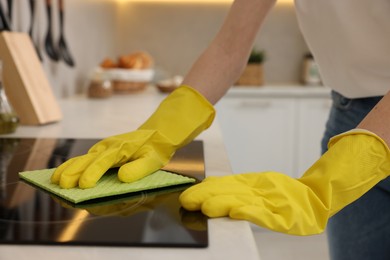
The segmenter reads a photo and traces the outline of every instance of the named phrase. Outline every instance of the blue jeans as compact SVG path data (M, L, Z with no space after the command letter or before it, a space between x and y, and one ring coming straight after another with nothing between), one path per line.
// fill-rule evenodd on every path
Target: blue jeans
M390 260L390 178L387 178L378 184L356 201L346 207L329 220L327 231L331 259L336 260L368 260L372 259L379 260L383 259ZM340 133L347 131L356 127L359 123L382 97L378 97L355 99L349 99L344 97L336 92L332 92L333 103L322 142L322 152L326 151L329 138Z

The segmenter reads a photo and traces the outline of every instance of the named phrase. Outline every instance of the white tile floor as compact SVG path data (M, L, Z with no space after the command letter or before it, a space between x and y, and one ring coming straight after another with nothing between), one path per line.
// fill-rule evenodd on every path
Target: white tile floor
M261 260L325 260L329 260L327 241L326 234L305 237L286 235L262 229L256 226L252 226L252 228L261 258Z

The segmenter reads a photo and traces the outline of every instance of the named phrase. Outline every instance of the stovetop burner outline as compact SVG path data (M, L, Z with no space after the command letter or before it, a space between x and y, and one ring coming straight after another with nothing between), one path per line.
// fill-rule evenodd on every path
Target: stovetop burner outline
M0 172L4 178L0 179L0 244L61 245L124 246L169 247L207 247L208 243L207 218L199 212L188 212L182 209L177 198L184 187L176 187L176 189L147 192L141 192L133 196L104 200L93 201L88 205L67 205L59 198L29 185L15 177L19 171L50 168L59 164L68 158L83 153L98 140L90 139L71 139L19 138L14 140L9 149L0 148L0 167ZM183 174L200 180L204 178L203 145L198 141L189 146L189 149L178 152L176 157L165 169L175 171L183 169ZM124 203L128 199L135 199L136 203L130 204L108 214L101 214L99 204L108 205L112 202ZM64 233L64 227L80 226L77 236L63 241L60 237L60 233ZM162 203L155 208L148 206L154 197L162 199ZM11 219L1 215L6 209L9 214L14 214L15 219ZM129 216L119 216L142 209L146 207L145 210ZM194 156L192 149L202 153ZM36 213L41 219L29 216ZM63 214L60 218L49 214ZM19 200L15 194L24 195ZM10 203L10 201L20 203L20 205ZM17 189L28 189L21 192ZM3 174L6 165L6 175ZM30 205L26 200L30 198ZM36 191L34 195L31 190ZM4 143L9 143L9 139Z

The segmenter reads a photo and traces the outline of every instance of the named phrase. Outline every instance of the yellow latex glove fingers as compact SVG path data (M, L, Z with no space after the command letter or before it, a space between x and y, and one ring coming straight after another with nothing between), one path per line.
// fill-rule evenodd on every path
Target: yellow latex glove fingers
M70 159L58 167L52 176L51 181L59 185L63 188L72 188L78 186L81 188L89 188L93 187L108 169L114 167L119 167L118 178L124 182L132 182L144 177L163 167L170 159L174 154L177 149L187 144L191 141L200 133L211 125L215 115L215 111L211 104L199 93L190 87L186 86L181 86L173 92L163 101L155 112L151 116L138 130L131 132L107 138L97 143L84 155Z
M306 223L304 232L313 234L319 232L319 226L323 229L326 224L326 220L316 218L311 204L309 200L312 197L318 201L313 193L308 187L297 180L283 174L275 172L266 172L262 173L252 173L240 174L222 177L216 177L206 178L205 181L188 189L181 194L180 201L185 209L190 210L200 210L206 215L210 217L221 217L228 216L235 219L247 220L260 226L279 231L285 230L286 233L295 234L302 232L300 224ZM310 223L315 219L316 223Z
M205 181L188 189L181 194L180 201L186 210L200 210L209 217L218 217L229 216L235 219L241 219L250 221L260 226L284 233L300 235L307 235L321 233L324 229L330 216L334 215L345 206L357 199L379 182L390 174L390 153L388 148L382 140L374 134L364 131L353 131L336 137L331 140L329 149L300 179L295 179L283 174L274 172L241 174L222 177L205 178Z
M159 169L167 163L174 150L167 140L162 136L155 132L148 130L139 130L133 132L108 138L92 146L88 153L84 155L70 159L58 167L52 176L51 181L58 184L64 188L71 188L77 186L84 188L88 188L93 187L105 172L112 167L120 167L118 173L118 178L124 182L131 182L139 179ZM153 148L158 145L158 149Z

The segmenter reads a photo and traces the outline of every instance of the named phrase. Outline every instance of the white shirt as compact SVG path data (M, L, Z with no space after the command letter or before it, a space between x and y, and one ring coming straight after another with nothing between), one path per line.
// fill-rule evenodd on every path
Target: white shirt
M305 39L318 64L323 82L327 86L347 97L354 98L384 95L390 90L390 0L295 0L298 20Z

